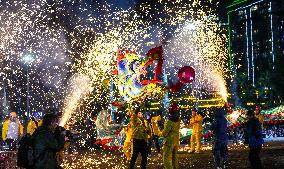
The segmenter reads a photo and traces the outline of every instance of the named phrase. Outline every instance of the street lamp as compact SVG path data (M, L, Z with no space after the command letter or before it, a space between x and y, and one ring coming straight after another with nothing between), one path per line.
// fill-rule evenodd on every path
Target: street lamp
M27 106L26 104L27 108L27 115L30 115L30 111L29 98L30 97L29 94L29 67L30 65L34 60L33 56L30 54L25 54L22 59L22 61L26 66L27 64L27 98L26 102Z
M185 30L191 31L195 31L196 29L196 25L193 23L186 23L186 25L184 27Z
M3 71L0 74L1 80L2 79L3 79L2 83L3 83L3 99L2 103L4 116L7 116L9 113L9 103L7 98L7 94L6 90L9 90L7 89L8 85L6 88L6 82L4 81L7 81L7 75L8 77L7 73L8 74L7 72L12 69L8 67L4 67ZM0 87L0 91L2 88L2 87ZM2 74L3 76L2 78L1 76Z

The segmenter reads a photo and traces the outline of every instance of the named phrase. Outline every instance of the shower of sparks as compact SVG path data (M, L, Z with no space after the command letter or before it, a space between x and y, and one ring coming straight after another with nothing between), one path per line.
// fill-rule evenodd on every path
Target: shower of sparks
M218 21L209 18L217 18L214 9L210 8L211 0L195 0L190 2L181 0L172 1L160 0L153 2L143 2L127 9L116 8L110 1L95 1L91 3L86 0L40 0L26 0L4 1L0 0L0 77L4 80L0 80L0 90L4 86L11 91L10 102L10 107L26 111L27 84L27 75L29 79L29 94L31 111L41 111L49 107L63 109L63 115L60 125L66 125L80 133L86 133L86 126L84 119L92 119L92 113L100 111L105 103L110 104L109 98L111 94L102 87L103 80L108 80L115 85L118 78L111 73L116 67L115 63L117 50L135 50L143 55L153 47L163 45L165 57L164 67L171 81L175 82L178 68L187 65L192 66L196 72L196 79L193 83L191 94L195 96L203 91L216 93L225 100L227 99L226 78L227 72L227 58L226 39L223 28L218 25ZM97 164L105 161L91 159L87 156L73 164L64 163L67 168L78 168L85 164ZM22 58L28 55L34 59L30 64L24 63ZM88 136L80 141L84 145ZM103 156L99 159L108 159ZM119 2L114 0L113 3Z
M67 81L69 69L71 51L65 36L66 31L61 25L56 25L52 18L53 13L47 1L28 0L17 0L15 1L0 1L0 60L1 78L3 79L0 83L1 88L4 86L10 90L9 100L10 109L19 110L23 112L26 111L26 102L27 94L26 90L27 76L29 79L29 103L32 111L41 111L49 107L57 107L63 104L63 100L65 93L65 81ZM25 63L22 59L28 56L33 58L31 63Z
M137 11L131 8L126 11L120 10L112 10L111 6L103 6L102 10L107 14L102 16L96 22L98 34L97 32L92 45L88 47L88 52L81 57L78 62L73 68L90 79L90 85L93 89L92 94L87 96L100 103L102 92L101 88L103 80L108 79L115 84L117 80L111 73L115 68L116 53L118 49L138 50L144 53L152 47L160 45L163 38L166 38L164 46L165 56L165 68L167 73L172 77L176 76L176 71L172 71L176 67L187 65L194 67L196 71L196 80L193 85L195 93L202 89L219 94L226 102L227 96L227 92L225 79L227 74L227 60L226 38L216 20L209 18L217 18L212 9L208 7L199 5L199 3L193 3L192 6L186 5L180 1L172 3L162 3L161 7L157 13L162 14L161 17L154 18L154 15L148 14L152 9L150 4L146 3L139 5L139 11L147 15L148 19L143 18ZM90 110L96 111L96 107L89 107ZM163 36L165 34L171 34L169 38ZM103 32L98 29L104 27ZM153 22L160 22L154 25ZM110 97L107 93L105 97Z
M101 153L99 157L91 154L81 154L80 156L84 157L83 158L77 159L78 155L71 156L72 159L73 157L73 162L71 163L67 163L67 160L62 167L70 169L83 168L107 168L120 169L124 169L128 168L126 164L120 159L116 158L116 155L109 153ZM120 165L115 165L118 164Z
M66 104L66 109L64 109L64 112L62 118L60 122L60 125L63 126L65 125L68 119L72 118L72 112L74 112L79 104L81 103L79 102L82 97L83 99L85 95L90 92L92 88L89 86L90 82L88 78L80 75L75 74L71 79L70 88L70 94L67 98L68 102Z
M208 20L208 14L200 9L200 11L198 11L198 15L193 18L188 19L180 28L176 29L174 37L170 40L169 45L166 45L166 60L168 68L171 70L170 67L181 67L187 65L194 67L196 72L196 78L193 84L193 88L197 93L199 89L205 89L206 91L215 92L221 96L227 102L227 94L225 78L228 70L226 68L227 52L226 47L223 43L226 41L226 37L219 34L220 29L216 21L212 21Z

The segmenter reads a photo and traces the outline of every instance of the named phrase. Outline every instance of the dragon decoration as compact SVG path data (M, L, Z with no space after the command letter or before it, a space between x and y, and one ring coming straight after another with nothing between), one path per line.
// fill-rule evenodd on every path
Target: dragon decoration
M113 75L117 76L117 80L116 84L119 95L119 100L112 102L112 106L119 108L129 106L133 100L142 100L147 97L161 99L164 97L165 93L169 91L176 92L180 91L183 85L187 83L191 83L195 77L195 72L193 68L189 66L185 66L179 69L178 74L178 83L168 86L162 81L163 75L163 62L164 64L163 50L162 46L161 46L150 49L144 58L135 52L137 51L129 51L127 50L124 52L120 50L117 53L116 65L116 69L112 71ZM104 147L108 147L115 148L119 145L115 140L120 140L120 127L114 125L109 123L108 114L106 110L102 110L104 111L99 112L98 117L96 121L97 127L98 138L96 144ZM105 79L102 85L109 89L109 79Z
M118 51L117 56L117 61L118 89L123 101L128 101L142 96L146 94L147 95L155 91L158 92L158 91L163 92L162 87L157 85L163 81L157 78L162 74L163 56L162 46L151 49L146 55L146 58L143 60L141 60L142 57L138 55L135 51L129 51L127 50L124 54L122 51ZM150 80L142 80L142 76L146 77L147 71L147 67L148 67L157 62L157 65L154 74L154 78Z
M118 77L118 89L123 101L129 101L140 97L144 97L148 96L161 98L169 89L173 92L178 92L182 87L186 83L190 83L194 80L195 76L195 72L193 68L189 66L185 66L180 69L178 73L178 77L179 79L177 83L170 86L166 86L161 79L162 75L163 62L164 62L162 45L151 49L147 52L146 57L142 60L140 56L134 51L130 51L126 50L125 53L121 51L117 51L117 69L115 73ZM142 78L147 77L146 73L153 73L152 79L148 80ZM152 70L148 68L152 66L156 66L153 72L148 72Z

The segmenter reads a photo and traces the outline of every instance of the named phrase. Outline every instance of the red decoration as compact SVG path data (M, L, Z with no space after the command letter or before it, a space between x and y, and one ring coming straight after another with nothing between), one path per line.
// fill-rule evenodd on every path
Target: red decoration
M179 68L178 75L179 81L183 83L192 83L190 82L194 81L195 77L195 70L190 66L186 66L182 67L180 70Z
M100 140L102 139L97 139L95 143L96 145L100 146L104 146L106 144L111 142L112 140L112 138L106 138L108 139L104 139Z
M175 102L171 103L171 105L169 107L169 112L173 112L178 111L178 104Z
M179 81L178 83L174 84L169 87L172 92L177 92L182 88L183 84L183 83Z
M112 74L114 75L118 75L118 70L116 69L114 70L112 70Z
M112 106L114 106L118 108L119 108L123 107L123 103L122 103L118 101L114 101L113 103L112 101Z
M115 135L119 135L122 130L122 128L120 128L116 130Z
M118 50L117 55L117 60L119 63L122 59L126 58L125 57L121 50Z
M185 66L180 69L179 68L178 75L178 83L175 84L169 87L170 88L172 92L178 92L182 87L185 83L192 83L190 82L194 81L195 77L195 70L190 66Z
M156 67L154 78L154 80L157 80L157 76L161 74L162 74L163 57L163 51L162 46L158 46L160 47L156 47L149 50L146 55L150 58L152 58L149 60L158 60L158 63Z
M5 154L0 154L0 164L8 160L10 158Z
M141 83L142 85L146 85L150 83L158 84L159 83L163 81L161 80L142 80Z
M109 146L105 145L101 148L106 150L117 151L122 149L122 147L120 146Z

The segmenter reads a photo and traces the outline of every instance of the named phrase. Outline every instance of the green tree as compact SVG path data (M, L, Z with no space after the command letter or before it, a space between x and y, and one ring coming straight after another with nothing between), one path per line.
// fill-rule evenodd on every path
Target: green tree
M284 97L284 65L283 67L284 63L283 54L281 58L280 56L279 59L277 63L276 64L274 71L272 72L271 79L271 84L274 90L277 97L282 101Z
M244 73L240 73L236 75L237 87L237 92L240 98L241 102L241 106L245 107L247 106L247 102L254 101L255 91L253 87L247 78L247 75Z

